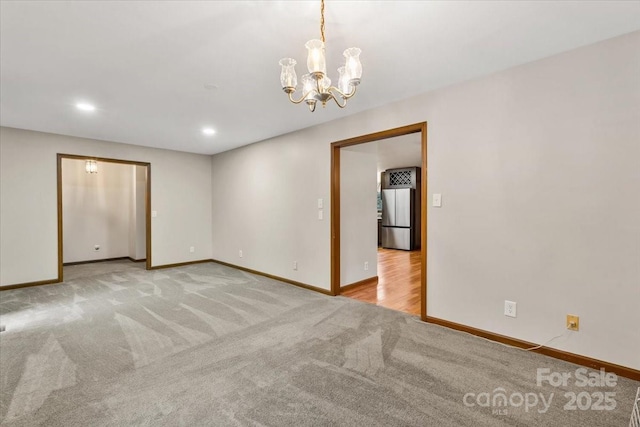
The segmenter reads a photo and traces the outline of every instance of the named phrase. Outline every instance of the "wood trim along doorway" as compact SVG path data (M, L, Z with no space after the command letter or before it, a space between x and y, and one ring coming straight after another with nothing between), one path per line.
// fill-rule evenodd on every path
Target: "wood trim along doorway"
M421 270L420 290L421 298L421 320L427 320L427 226L427 190L428 186L427 177L427 121L414 124L334 142L331 145L331 295L340 295L340 181L340 148L416 133L421 133L421 185L421 254L420 258Z
M151 262L151 164L146 162L131 161L107 158L57 153L57 206L58 246L58 282L63 282L63 243L62 178L62 159L90 160L96 160L96 161L131 165L142 166L146 167L145 211L145 220L146 270L152 269Z

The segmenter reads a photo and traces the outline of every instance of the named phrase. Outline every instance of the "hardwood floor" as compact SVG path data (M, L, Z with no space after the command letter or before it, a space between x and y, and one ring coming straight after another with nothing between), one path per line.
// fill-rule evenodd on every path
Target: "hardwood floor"
M342 293L343 296L378 305L388 308L420 316L420 250L408 251L378 248L378 284L360 286Z

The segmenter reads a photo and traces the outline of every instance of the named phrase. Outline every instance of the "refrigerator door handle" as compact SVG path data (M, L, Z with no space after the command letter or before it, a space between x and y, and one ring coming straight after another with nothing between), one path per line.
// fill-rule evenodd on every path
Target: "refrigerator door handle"
M382 192L382 200L383 204L382 215L382 226L396 226L396 190L390 189L383 189Z
M411 227L413 224L413 189L405 188L407 189L396 189L396 193L395 225L401 227Z

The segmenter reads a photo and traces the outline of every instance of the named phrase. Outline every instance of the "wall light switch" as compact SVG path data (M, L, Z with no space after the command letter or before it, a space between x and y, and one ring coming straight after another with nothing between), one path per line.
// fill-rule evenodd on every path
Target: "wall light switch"
M319 198L317 202L317 205L318 209L322 209L323 207L323 199L321 198Z
M323 220L323 210L319 210L318 213L318 218L319 220Z
M440 194L433 194L433 203L432 203L434 207L441 207L442 205L442 195Z
M152 218L153 217L157 217L157 211L153 210L151 213Z
M195 249L192 245L189 250L190 253L194 253L195 251Z

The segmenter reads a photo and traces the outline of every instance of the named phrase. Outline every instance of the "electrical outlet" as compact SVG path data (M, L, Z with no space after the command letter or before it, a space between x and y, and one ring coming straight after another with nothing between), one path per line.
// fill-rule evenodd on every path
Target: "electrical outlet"
M364 269L366 272L369 268L369 263L370 262L366 261L364 263Z
M190 254L191 253L194 253L195 251L195 249L192 245L189 249Z
M239 257L242 258L243 256L243 252L241 248L239 251Z
M298 268L298 263L297 261L293 261L293 270L297 270Z
M100 245L94 245L94 251L99 251L100 249Z
M579 316L573 315L567 315L566 317L566 321L567 329L570 330L575 331L579 331Z
M510 317L517 317L517 303L512 301L505 300L504 303L504 315Z

